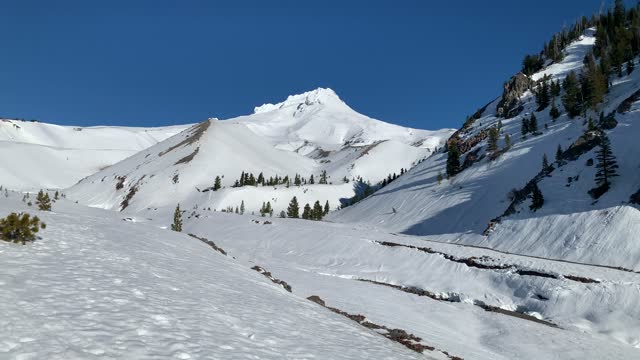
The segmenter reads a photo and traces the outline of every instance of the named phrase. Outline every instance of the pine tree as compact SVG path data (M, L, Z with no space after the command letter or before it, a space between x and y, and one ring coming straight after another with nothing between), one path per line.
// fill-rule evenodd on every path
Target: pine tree
M538 88L535 94L538 107L536 111L541 111L543 110L549 105L550 101L549 86L545 80Z
M576 74L574 71L570 71L564 80L563 85L566 94L562 97L562 101L565 108L569 117L573 118L581 114L582 110L582 94L578 79Z
M538 210L539 209L543 206L544 202L544 198L542 193L537 184L538 183L534 183L534 187L532 191L532 204L530 205L530 209L534 211Z
M179 205L179 203L175 209L174 214L173 224L171 226L171 230L178 232L182 232L182 224L183 226L182 219L182 213Z
M442 174L439 170L437 176L437 181L439 185L441 184L444 179Z
M527 133L529 133L529 120L523 117L521 121L521 134L523 138L526 137Z
M559 164L562 162L563 151L561 145L558 145L555 157L556 162Z
M325 204L323 212L323 216L327 216L325 215L329 214L330 210L329 201L327 200Z
M322 220L323 216L323 208L319 201L316 201L314 204L312 212L313 218L315 220Z
M216 176L214 183L214 185L213 190L216 191L220 189L221 187L221 180L220 176Z
M315 184L314 176L315 175L311 174L309 180L309 184Z
M508 133L507 135L506 133L505 138L505 144L504 149L506 150L510 149L512 144L511 143L511 139Z
M556 81L551 83L550 92L551 97L555 97L554 98L560 95L561 91L561 85L559 80Z
M243 200L242 199L239 211L240 214L243 215L245 211L245 205Z
M594 57L592 53L586 56L586 63L583 75L582 83L584 97L586 104L584 104L594 111L600 103L604 100L604 96L607 90L607 80L599 69Z
M299 206L297 198L294 196L290 202L288 207L287 210L287 216L290 218L299 218Z
M497 128L493 127L489 129L488 146L487 150L490 152L494 152L497 151L498 147L498 142L499 132Z
M544 172L548 171L550 167L547 155L545 154L543 154L542 167L542 171Z
M280 218L286 218L286 214L284 210L282 210L279 215Z
M46 224L40 221L40 219L36 216L31 217L28 213L18 214L14 212L10 214L5 218L0 219L0 239L9 242L26 244L26 242L31 242L36 240L36 233L38 233L40 229L46 229Z
M305 204L302 215L302 219L303 219L307 220L312 219L312 210L308 202L307 204Z
M59 200L59 192L56 190L54 194L54 200Z
M535 135L538 131L538 126L537 119L534 113L532 113L529 122L528 130Z
M323 170L321 173L320 177L319 184L327 184L327 174L326 170Z
M446 170L447 174L449 178L453 177L460 172L460 156L458 148L456 143L452 142L448 147L448 154Z
M257 179L257 184L264 185L265 180L264 177L263 173L261 172L260 172Z
M609 138L603 132L601 140L600 147L596 155L597 162L596 168L598 169L595 176L596 184L607 190L611 184L611 178L618 176L617 171L618 167L616 159L612 152L611 145Z
M627 75L631 75L631 74L634 70L635 66L634 64L634 60L632 59L630 59L627 63Z
M555 99L554 101L553 99L552 104L549 114L551 118L555 121L561 115L560 112L555 103Z
M48 194L42 190L40 190L37 195L36 202L38 206L39 210L46 211L50 211L51 209L51 202L50 198Z

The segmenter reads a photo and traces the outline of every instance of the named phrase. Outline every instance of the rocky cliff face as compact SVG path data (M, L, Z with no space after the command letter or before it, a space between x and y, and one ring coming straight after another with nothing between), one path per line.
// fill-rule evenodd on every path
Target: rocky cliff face
M508 81L504 85L502 99L497 107L497 115L500 117L511 118L519 114L523 109L521 105L520 98L525 92L531 88L532 80L521 72L515 75Z

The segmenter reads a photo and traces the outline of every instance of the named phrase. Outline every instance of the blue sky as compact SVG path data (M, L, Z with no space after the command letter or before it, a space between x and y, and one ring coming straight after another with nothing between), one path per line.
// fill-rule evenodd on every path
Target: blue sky
M503 82L519 69L524 54L538 52L552 34L582 15L589 15L599 9L602 0L470 1L360 1L244 1L44 1L15 0L0 2L0 116L33 119L62 124L152 126L194 122L210 117L227 118L250 113L257 104L282 101L286 96L320 87L330 87L355 110L375 118L407 126L430 129L460 126L466 116L500 94Z

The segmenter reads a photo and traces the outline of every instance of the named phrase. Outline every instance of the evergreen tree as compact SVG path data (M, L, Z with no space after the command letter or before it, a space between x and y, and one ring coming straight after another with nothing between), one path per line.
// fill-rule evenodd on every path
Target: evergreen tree
M437 180L438 184L441 184L444 179L442 173L439 171L437 175Z
M287 216L290 218L299 218L299 206L297 198L294 196L290 202L288 207L287 210Z
M244 214L245 210L245 205L243 199L241 202L240 208L240 212L238 212L242 215Z
M595 178L597 185L607 189L610 187L611 182L611 178L618 176L617 171L618 167L616 159L612 152L611 145L609 138L603 132L601 140L600 147L596 154L597 164L596 166L597 170Z
M175 207L173 223L171 226L171 230L178 232L182 232L182 224L183 226L182 219L182 213L178 204L176 208Z
M563 82L563 86L566 94L562 97L562 101L567 113L570 118L574 118L579 115L582 111L582 94L581 90L577 76L574 71L570 71Z
M550 96L554 98L558 96L560 96L561 90L561 85L559 80L558 80L554 82L551 82L550 91Z
M537 184L538 183L534 183L534 187L532 191L532 204L530 205L530 209L534 211L538 210L539 209L543 206L544 202L544 198L542 193Z
M264 185L265 180L264 177L263 173L261 172L260 172L257 179L257 184Z
M555 103L555 99L554 101L553 99L552 104L549 114L550 116L554 121L561 115L560 112Z
M26 244L26 242L31 242L36 240L36 233L38 233L40 229L46 229L46 224L40 221L40 219L36 216L31 217L28 213L18 214L14 212L10 214L5 218L0 219L0 239L9 242Z
M534 113L532 113L530 119L529 118L528 130L535 135L538 131L538 126L537 119Z
M311 174L309 180L309 184L315 184L314 176L315 175Z
M216 191L220 189L221 189L221 180L220 176L216 176L214 183L214 185L213 190Z
M547 155L545 154L543 154L542 167L543 172L549 171L550 167Z
M59 192L56 190L54 194L54 200L59 200Z
M39 210L48 211L52 210L51 209L51 202L50 198L48 194L42 190L40 190L37 195L36 202L38 206Z
M511 139L509 135L510 134L505 134L505 144L504 149L506 150L510 149L511 145Z
M498 147L498 142L499 132L497 128L493 127L489 129L488 144L488 148L486 149L490 152L494 152L497 151Z
M559 164L562 162L562 158L563 152L561 145L558 145L555 157L556 162Z
M447 174L449 178L453 177L460 172L460 154L456 143L452 142L448 147L448 154L446 170Z
M627 62L627 75L631 75L635 68L634 61L634 60L632 59Z
M286 218L286 214L284 210L282 210L279 215L280 218Z
M327 200L325 204L323 212L323 216L326 216L330 211L329 201Z
M302 219L303 219L307 220L312 219L312 211L310 206L308 202L307 204L305 204L302 215Z
M586 65L583 74L582 85L585 103L585 105L591 109L596 110L597 106L604 100L604 96L607 90L607 80L598 67L598 66L592 53L586 56Z
M323 208L319 201L316 201L314 204L312 212L313 218L315 220L322 220L323 216Z
M326 170L323 170L321 173L320 177L319 184L327 184L327 174Z
M526 137L527 133L529 133L529 120L523 117L521 121L521 134L523 138Z
M537 110L535 111L541 111L543 110L549 105L550 101L549 86L546 81L543 81L541 85L538 87L536 93L535 91L536 102L538 106Z

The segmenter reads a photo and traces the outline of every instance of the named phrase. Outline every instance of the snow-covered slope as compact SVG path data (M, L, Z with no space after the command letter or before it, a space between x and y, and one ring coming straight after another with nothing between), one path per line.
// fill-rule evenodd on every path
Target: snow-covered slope
M418 354L342 316L288 292L257 272L212 249L196 238L148 225L124 222L117 213L85 208L62 200L54 204L54 213L37 213L49 226L39 234L43 238L25 246L0 241L0 302L3 308L0 323L0 359L249 359L315 359L418 359ZM19 201L21 194L11 194L0 202L0 218L10 211L35 211Z
M4 119L0 119L0 185L10 188L24 190L42 188L67 188L83 178L109 166L184 130L187 126L178 126L151 128L115 127L79 127L61 126L37 122Z
M332 209L338 208L340 198L348 198L354 195L352 180L359 177L376 184L392 173L399 173L402 168L409 168L428 156L447 139L453 130L430 131L405 128L365 117L352 110L330 89L318 89L301 95L291 96L283 103L258 107L254 114L228 120L211 119L127 159L84 180L69 190L69 195L84 204L109 209L135 211L179 202L188 207L196 206L220 210L245 204L246 212L258 212L264 202L270 202L276 213L285 209L293 196L297 196L301 204L328 201ZM232 187L243 171L258 177L261 172L266 179L277 176L290 178L291 185ZM223 189L211 191L216 176L220 176ZM296 187L293 180L297 173L307 181ZM327 184L319 184L321 171L327 171ZM311 184L310 178L313 174L316 183Z
M538 113L532 91L526 91L520 98L524 110L511 119L498 118L496 114L500 98L489 104L473 122L457 133L457 141L468 146L460 160L469 163L461 173L450 179L437 182L438 174L446 174L447 153L441 152L431 157L391 184L364 201L333 215L335 221L364 223L383 227L388 230L443 240L490 247L511 252L640 269L640 242L636 241L636 234L640 233L640 212L637 206L629 203L631 195L640 190L639 149L637 140L640 136L640 103L632 96L640 87L640 71L614 79L602 109L606 115L614 111L617 127L605 131L610 139L620 167L620 177L614 179L612 189L596 201L587 192L595 186L595 169L589 160L594 159L596 150L593 139L598 133L588 133L585 118L569 119L565 113L553 122L548 108ZM562 80L570 70L582 70L584 56L596 42L592 28L580 39L567 47L565 59L531 76L535 80L547 75ZM544 206L536 212L529 209L530 199L512 205L509 194L512 189L520 190L535 177L544 196ZM505 134L509 134L513 146L494 160L488 158L486 132L500 121L502 125L498 147L505 148ZM534 112L538 120L540 135L521 136L521 122ZM545 153L554 168L547 176L539 176ZM559 144L563 148L564 159L560 165L553 162ZM556 98L556 104L564 113L560 98ZM598 113L590 113L594 120L598 122ZM626 100L627 109L617 109Z

